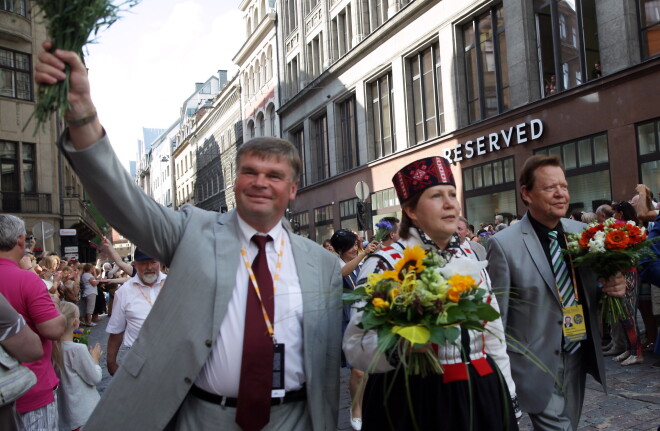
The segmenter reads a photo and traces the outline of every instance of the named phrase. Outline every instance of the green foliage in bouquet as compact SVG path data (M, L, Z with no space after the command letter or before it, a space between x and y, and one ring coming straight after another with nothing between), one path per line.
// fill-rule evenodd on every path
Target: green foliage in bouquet
M41 13L54 49L59 49L73 51L82 55L82 49L88 43L93 42L100 30L109 27L119 19L120 13L138 4L140 0L130 0L115 4L109 0L33 0L33 5ZM33 115L37 121L36 132L40 126L47 122L52 113L57 112L63 117L69 106L68 98L69 86L69 66L66 70L67 78L57 84L40 86L38 92L38 100Z

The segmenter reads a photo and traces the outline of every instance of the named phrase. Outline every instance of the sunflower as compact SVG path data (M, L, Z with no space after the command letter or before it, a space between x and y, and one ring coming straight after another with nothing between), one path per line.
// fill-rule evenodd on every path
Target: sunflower
M408 271L414 271L418 273L422 272L426 267L422 262L426 256L426 252L418 245L411 248L404 249L404 256L395 265L394 270L398 275L399 279L403 281L404 275L402 271L410 272Z

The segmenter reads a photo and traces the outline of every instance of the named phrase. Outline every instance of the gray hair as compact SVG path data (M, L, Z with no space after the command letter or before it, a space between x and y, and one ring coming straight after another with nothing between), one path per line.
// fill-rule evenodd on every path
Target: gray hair
M495 220L502 222L503 222L504 218L502 215L496 215L495 218Z
M279 138L271 137L257 137L250 140L239 146L236 155L236 167L240 169L240 160L243 155L252 154L262 159L266 159L272 157L281 158L287 161L291 167L293 174L292 181L298 181L301 171L301 161L297 148L290 142Z
M581 221L588 224L593 222L597 220L597 217L595 213L593 212L583 212L581 217Z
M26 235L25 224L23 220L15 216L7 214L0 214L0 251L10 251L16 246L18 239L21 235Z

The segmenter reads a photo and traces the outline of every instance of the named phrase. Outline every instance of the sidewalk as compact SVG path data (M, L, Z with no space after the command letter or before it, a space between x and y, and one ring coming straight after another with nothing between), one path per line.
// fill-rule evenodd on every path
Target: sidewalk
M579 429L585 431L607 430L612 431L657 431L660 426L660 368L652 368L652 364L660 359L646 352L645 364L623 367L606 356L605 361L609 394L605 395L599 384L588 375L587 388ZM105 330L108 320L108 316L104 316L97 326L91 329L90 344L100 343L104 352L101 362L103 370L103 379L98 389L101 394L110 382L111 378L107 372L105 364L105 354L108 336ZM350 399L348 391L348 370L342 368L341 376L340 409L338 431L351 430L349 419L349 411ZM531 431L530 420L525 414L520 424L520 431Z

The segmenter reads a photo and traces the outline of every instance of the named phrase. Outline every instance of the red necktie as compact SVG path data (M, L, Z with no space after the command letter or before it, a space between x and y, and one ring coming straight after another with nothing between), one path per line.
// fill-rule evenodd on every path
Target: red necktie
M273 377L272 372L274 349L273 339L269 336L259 299L251 281L249 281L245 320L243 351L236 417L236 423L245 431L259 431L270 421L271 393ZM267 242L273 239L269 236L260 236L256 235L251 238L259 248L258 253L252 264L252 267L265 308L271 321L274 319L274 303L273 280L269 270L265 246Z

